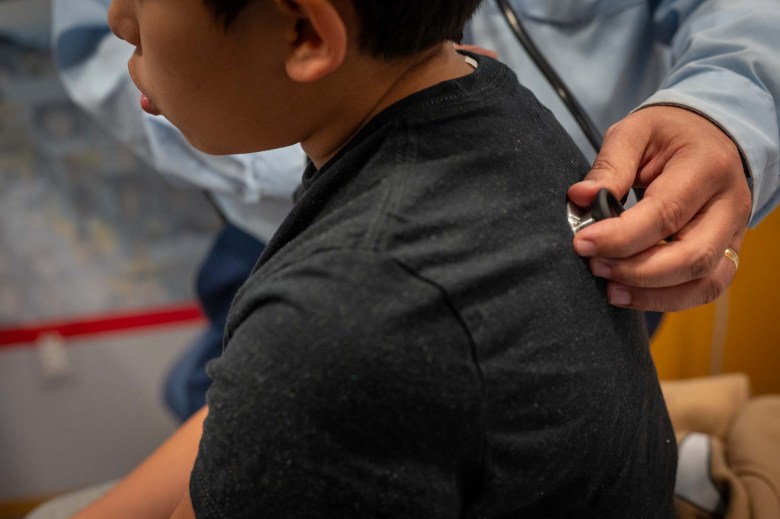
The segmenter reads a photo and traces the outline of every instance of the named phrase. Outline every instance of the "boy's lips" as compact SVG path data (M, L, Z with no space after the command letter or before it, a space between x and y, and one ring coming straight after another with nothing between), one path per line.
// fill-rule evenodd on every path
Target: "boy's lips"
M146 95L142 93L140 99L140 105L143 110L148 113L152 115L157 116L161 114L161 113L154 104L150 98Z

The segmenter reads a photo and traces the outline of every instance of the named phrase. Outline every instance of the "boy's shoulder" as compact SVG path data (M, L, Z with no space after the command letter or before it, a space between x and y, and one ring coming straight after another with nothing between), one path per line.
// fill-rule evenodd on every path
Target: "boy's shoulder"
M364 455L374 467L377 449L383 453L381 474L397 474L405 488L417 488L416 476L397 471L396 464L424 458L437 475L482 463L481 448L504 451L483 468L500 503L474 503L479 511L501 506L518 510L540 489L551 492L590 470L589 485L567 495L566 505L585 507L621 469L627 474L627 496L646 480L644 458L660 459L653 475L674 466L663 435L671 432L660 411L643 414L640 410L663 407L639 315L607 305L603 288L573 251L565 208L565 188L588 166L546 110L525 93L498 63L483 59L478 72L410 96L374 119L325 168L307 170L306 191L268 248L262 262L235 300L228 325L229 347L212 369L215 412L243 417L242 431L256 431L250 443L287 450L284 458L262 458L280 481L288 481L293 495L300 489L300 468L285 461L305 459L316 446L320 460L307 466L308 484L322 480L321 468L348 475L349 485L364 480L353 473L353 461ZM578 460L577 471L551 474L544 485L536 477L556 465L530 463L546 445L555 445L558 455ZM656 432L640 446L626 441L601 456L594 455L594 433L619 434L631 439L649 429ZM422 493L407 517L430 516L451 495ZM436 483L428 477L420 489L455 491L451 475ZM252 404L234 398L235 380L246 380ZM220 471L221 459L201 459L198 474ZM289 424L287 439L258 409L270 409L280 423ZM327 436L337 448L323 449L311 428ZM485 407L502 426L482 428ZM385 495L369 489L364 496ZM348 457L339 449L349 444Z
M381 252L420 272L433 267L438 272L456 271L458 265L451 258L483 258L478 252L497 258L515 259L517 273L526 270L527 255L518 254L532 239L545 238L546 244L540 251L551 259L559 255L569 258L557 269L565 278L573 274L580 281L591 279L570 248L571 235L565 212L565 190L588 170L588 165L569 137L532 94L520 86L512 72L498 61L479 56L479 65L473 74L415 93L378 115L330 162L318 170L311 164L304 175L304 193L267 248L257 267L267 274L316 257L319 252L336 249Z

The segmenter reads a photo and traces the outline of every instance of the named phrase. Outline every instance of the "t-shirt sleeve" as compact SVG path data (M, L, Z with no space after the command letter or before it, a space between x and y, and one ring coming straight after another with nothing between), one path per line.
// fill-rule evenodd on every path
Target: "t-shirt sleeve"
M197 518L418 517L458 517L466 481L478 470L481 453L480 383L470 338L440 288L392 260L371 252L333 251L319 253L303 261L265 275L260 270L242 291L233 309L225 354L208 368L214 381L207 398L209 413L189 486Z

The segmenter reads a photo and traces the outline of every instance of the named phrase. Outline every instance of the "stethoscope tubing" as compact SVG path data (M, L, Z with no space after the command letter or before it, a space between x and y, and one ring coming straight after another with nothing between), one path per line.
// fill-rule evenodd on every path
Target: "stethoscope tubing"
M497 4L507 23L518 41L541 72L545 77L574 118L593 148L598 153L601 147L603 139L601 133L566 84L553 68L533 41L523 25L517 13L507 0L496 0Z

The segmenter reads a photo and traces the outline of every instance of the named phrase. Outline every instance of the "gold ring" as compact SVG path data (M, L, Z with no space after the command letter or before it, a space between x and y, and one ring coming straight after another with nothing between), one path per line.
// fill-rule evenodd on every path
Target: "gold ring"
M735 270L739 268L739 263L740 263L738 254L735 250L731 248L727 248L724 252L724 256L733 262L735 266Z

